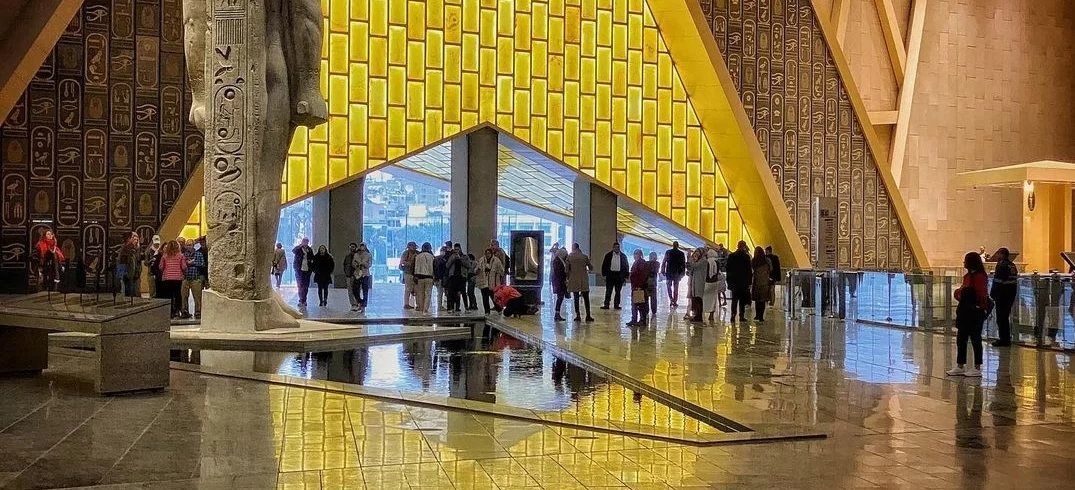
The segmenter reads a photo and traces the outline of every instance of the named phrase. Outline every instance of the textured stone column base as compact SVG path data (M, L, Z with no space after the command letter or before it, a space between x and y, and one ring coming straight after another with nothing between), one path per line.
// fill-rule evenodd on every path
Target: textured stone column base
M212 290L204 290L203 295L203 312L200 331L209 332L245 333L281 328L299 328L297 319L302 317L301 313L285 303L278 293L274 290L270 299L264 300L239 300L228 298Z

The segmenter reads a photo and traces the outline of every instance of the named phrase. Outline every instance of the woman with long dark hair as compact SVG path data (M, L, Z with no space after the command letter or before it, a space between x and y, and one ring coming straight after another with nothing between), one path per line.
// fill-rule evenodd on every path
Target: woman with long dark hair
M316 253L313 258L313 277L318 289L319 306L323 307L327 306L329 297L329 288L332 283L332 276L335 266L334 258L329 252L325 245L320 245Z
M172 239L163 246L159 261L159 267L161 278L161 285L158 291L162 296L172 301L171 313L172 319L179 318L182 310L181 305L181 287L187 267L186 257L182 254L178 241Z
M755 309L755 316L754 320L760 322L764 321L764 313L765 307L768 302L771 291L769 287L769 281L772 271L772 265L766 256L763 248L759 246L755 247L753 258L751 260L751 266L753 271L752 288L751 294Z
M957 366L946 373L951 376L980 377L983 360L982 331L984 321L988 314L990 304L987 288L988 277L980 254L970 251L964 257L964 267L967 271L963 278L961 286L955 291L954 296L958 304L956 314L957 344ZM967 345L968 340L972 346L974 354L974 368L965 368L967 360Z

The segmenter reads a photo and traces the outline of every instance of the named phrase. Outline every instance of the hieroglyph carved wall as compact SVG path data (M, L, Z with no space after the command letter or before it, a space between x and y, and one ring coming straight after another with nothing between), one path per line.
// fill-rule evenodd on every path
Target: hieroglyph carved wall
M66 256L83 259L91 271L103 269L129 231L138 231L146 239L152 235L177 198L189 172L202 158L202 135L185 121L189 104L184 63L181 0L87 0L0 129L0 160L2 164L2 214L0 221L0 290L17 291L28 287L28 252L44 226L55 229Z
M740 96L803 244L809 251L812 224L811 203L815 196L837 197L839 203L838 258L840 267L911 269L917 265L880 174L880 169L863 134L862 121L853 109L845 86L818 24L810 0L699 0Z

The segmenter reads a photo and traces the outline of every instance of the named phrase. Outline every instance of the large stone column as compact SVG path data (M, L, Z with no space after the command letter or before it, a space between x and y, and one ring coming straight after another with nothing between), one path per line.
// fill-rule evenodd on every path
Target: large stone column
M313 127L325 121L327 107L318 87L322 18L318 0L230 0L224 1L184 0L184 11L188 25L186 49L191 70L198 69L199 60L204 66L204 86L195 85L191 119L205 129L205 164L204 181L210 249L209 268L212 289L205 291L202 330L245 332L283 327L297 327L300 314L287 306L269 284L270 263L279 222L281 176L291 138L298 125ZM195 11L207 10L205 32Z
M612 244L619 240L617 226L617 196L612 192L579 176L574 182L573 205L574 210L573 223L573 232L574 242L579 244L582 251L589 256L594 266L597 285L604 285L604 280L600 273L601 262L605 254L612 249Z
M333 254L340 255L346 253L350 242L361 243L363 240L363 214L364 178L359 178L332 189L328 194L329 200L328 210L329 214L327 242Z
M478 256L496 236L496 224L498 185L498 134L494 129L484 128L452 140L451 149L451 239L462 244L463 249Z
M325 233L318 238L318 242L328 245L330 251L338 260L342 260L348 252L350 243L361 243L363 239L363 200L364 178L358 178L324 193L325 199L323 216L326 225L322 226L316 222L321 215L315 203L315 231ZM343 264L337 266L337 272L334 278L334 285L338 288L346 288L346 278L343 273Z

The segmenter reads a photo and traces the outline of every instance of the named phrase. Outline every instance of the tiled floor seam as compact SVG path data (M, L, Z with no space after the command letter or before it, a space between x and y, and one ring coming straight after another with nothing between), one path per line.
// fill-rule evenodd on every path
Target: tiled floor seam
M118 464L124 459L141 439L157 421L174 400L174 398L169 398L169 400L164 404L153 418L142 430L137 437L134 438L131 443L117 459L109 469L103 472L101 477L96 484L100 485L107 477L110 472L115 469Z
M366 388L356 387L359 391L353 392L336 388L307 384L309 380L282 375L264 375L260 373L242 373L216 370L182 363L173 362L171 369L205 375L247 380L301 389L305 389L358 397L376 399L407 405L419 406L443 410L462 411L539 424L624 436L628 436L700 447L729 444L737 444L799 438L815 438L823 436L814 434L779 437L752 437L736 438L733 432L725 439L703 440L695 440L642 432L637 432L611 427L602 427L558 421L551 412L549 418L543 418L535 412L535 417L500 412L495 409L483 410L479 408L435 403L431 401L404 397L396 397L386 394L363 392ZM471 404L483 403L467 400ZM272 376L283 378L275 381ZM747 435L752 432L742 432Z
M30 468L34 466L39 461L56 448L91 420L106 407L111 403L110 399L95 409L94 412L87 417L80 423L69 431L61 438L21 470L14 475L10 481L15 481Z
M723 426L732 430L728 432L754 432L750 427L739 423L671 394L652 386L642 381L578 354L567 348L562 347L506 323L490 317L487 323L525 341L539 345L543 348L568 358L572 362L615 380L627 387L636 390L686 414L715 426L719 429Z

